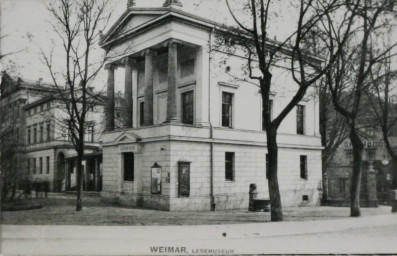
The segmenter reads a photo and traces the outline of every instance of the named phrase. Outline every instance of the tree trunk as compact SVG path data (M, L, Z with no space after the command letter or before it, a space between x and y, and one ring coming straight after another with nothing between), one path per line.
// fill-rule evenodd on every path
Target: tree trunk
M351 186L350 191L350 195L351 217L358 217L361 215L360 210L360 196L361 174L362 155L364 146L353 124L350 133L350 139L352 144L353 152L353 170Z
M77 155L77 186L76 191L77 189L76 211L81 211L82 209L82 193L83 173L83 168L82 164L84 153L84 145L80 145L82 144L80 142L79 145Z
M281 200L279 188L277 172L278 168L278 147L276 139L277 139L277 131L274 129L270 129L266 131L267 137L267 146L269 159L268 182L270 199L271 221L283 221L283 217Z
M391 168L391 190L397 190L397 155L392 155Z

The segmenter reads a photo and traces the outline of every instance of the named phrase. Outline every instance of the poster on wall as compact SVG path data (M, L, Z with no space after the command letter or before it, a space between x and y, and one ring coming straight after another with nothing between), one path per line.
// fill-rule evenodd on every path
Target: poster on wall
M161 194L161 176L162 178L161 166L160 166L156 163L152 166L151 171L151 190L152 194Z

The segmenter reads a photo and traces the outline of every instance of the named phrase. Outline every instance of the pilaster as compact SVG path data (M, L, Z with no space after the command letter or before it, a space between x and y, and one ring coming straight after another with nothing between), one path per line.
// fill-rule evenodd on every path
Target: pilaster
M115 66L111 64L109 64L105 66L105 70L106 68L108 73L107 84L107 98L106 119L106 131L113 131L115 126L114 115L115 117L115 98L114 77L114 72Z
M177 109L177 101L176 103L177 97L177 84L176 86L177 80L177 58L178 48L177 50L178 45L175 41L171 40L168 44L168 82L167 105L167 117L166 122L169 123L173 123L178 122Z
M146 126L149 125L153 125L153 60L154 52L149 49L145 51L145 83L144 102L145 100L144 107L144 123L142 123Z

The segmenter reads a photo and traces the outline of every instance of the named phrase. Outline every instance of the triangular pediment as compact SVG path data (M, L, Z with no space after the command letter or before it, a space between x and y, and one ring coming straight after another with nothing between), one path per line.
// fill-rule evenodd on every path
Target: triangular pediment
M115 140L117 142L123 142L123 143L127 142L131 143L135 143L140 140L140 137L134 133L132 132L126 131L119 135Z
M134 15L128 20L118 29L118 33L116 34L124 34L124 33L136 28L145 23L159 16L160 15L151 15L147 14L149 15Z
M124 14L110 29L107 33L104 39L103 43L107 42L129 33L131 31L144 25L152 20L154 20L159 17L165 13L165 11L155 11L151 12L139 11L131 11Z

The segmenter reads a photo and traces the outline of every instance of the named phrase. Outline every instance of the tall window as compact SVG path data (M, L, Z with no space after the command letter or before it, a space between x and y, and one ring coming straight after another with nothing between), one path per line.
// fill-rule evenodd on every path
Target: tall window
M37 129L36 126L33 130L33 143L37 143Z
M94 129L93 125L87 125L85 129L84 140L87 142L93 142L94 136Z
M271 121L273 118L273 100L269 100L269 105L270 117ZM265 121L263 117L263 113L265 110L262 105L262 130L265 130Z
M297 134L304 134L304 122L305 118L304 113L305 107L301 105L297 105L297 114L296 118L297 122Z
M47 156L46 159L46 173L49 174L50 172L50 157Z
M33 167L32 165L33 168L32 173L35 174L36 174L36 158L33 158Z
M134 155L132 152L128 152L123 154L124 158L124 181L134 181Z
M27 161L27 173L29 176L31 167L30 162L30 158L28 158Z
M225 152L225 180L229 181L233 181L234 179L234 160L235 156L234 152Z
M43 159L41 156L39 159L39 174L42 174L43 172Z
M182 122L188 124L193 124L193 116L194 102L193 91L187 91L189 92L182 93L181 97L182 99Z
M300 175L301 179L306 179L306 181L308 177L307 176L307 156L305 155L301 155L300 158Z
M30 126L27 131L27 144L31 144L31 131Z
M40 142L43 142L44 140L44 128L42 124L40 127Z
M50 141L51 139L51 125L49 122L46 126L46 129L47 141Z
M140 126L143 126L144 120L144 103L143 101L139 103L139 120Z
M225 127L232 127L232 109L233 93L223 92L222 93L222 126Z

